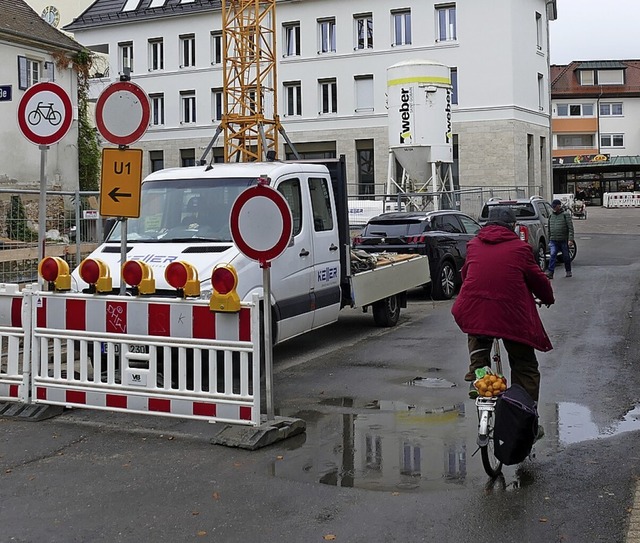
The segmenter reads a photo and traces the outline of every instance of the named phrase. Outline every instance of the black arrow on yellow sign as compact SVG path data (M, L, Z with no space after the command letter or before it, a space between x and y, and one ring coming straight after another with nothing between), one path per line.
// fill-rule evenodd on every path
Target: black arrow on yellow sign
M116 202L120 202L118 198L128 198L132 197L132 193L117 192L121 188L119 187L114 187L108 194L110 198Z

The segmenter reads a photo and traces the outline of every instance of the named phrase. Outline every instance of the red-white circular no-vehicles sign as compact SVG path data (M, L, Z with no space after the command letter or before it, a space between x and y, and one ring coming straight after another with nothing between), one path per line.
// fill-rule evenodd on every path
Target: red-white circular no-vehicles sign
M61 140L67 133L72 123L73 117L73 107L70 97L62 87L54 83L48 82L42 82L29 87L25 92L18 105L18 124L24 136L33 143L40 145L51 145Z
M292 232L292 217L290 208L285 198L276 190L264 184L259 184L243 191L236 199L232 206L230 218L230 228L233 241L244 255L251 260L258 261L263 267L283 253L290 241Z
M101 135L109 142L118 145L129 145L140 139L148 128L150 117L150 109L149 98L142 88L128 81L121 81L109 85L99 96L96 105L96 125Z

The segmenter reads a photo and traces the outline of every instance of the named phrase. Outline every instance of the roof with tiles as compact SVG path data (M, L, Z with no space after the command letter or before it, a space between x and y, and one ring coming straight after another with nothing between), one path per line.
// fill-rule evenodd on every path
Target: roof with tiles
M48 51L58 50L73 51L79 51L84 48L70 37L56 29L45 21L29 6L22 0L0 0L0 39L14 43L37 45Z
M63 29L72 32L83 29L114 24L121 24L125 22L159 18L180 15L184 15L201 12L221 10L221 0L97 0L71 23Z
M575 61L566 65L551 65L550 74L552 99L591 97L640 97L640 60L620 60L618 61ZM623 68L625 84L619 85L604 84L600 85L580 85L579 70L618 70Z

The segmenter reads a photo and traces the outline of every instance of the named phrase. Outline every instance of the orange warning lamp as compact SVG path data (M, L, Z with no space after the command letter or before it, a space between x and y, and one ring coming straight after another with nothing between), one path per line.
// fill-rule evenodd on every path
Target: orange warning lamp
M166 267L164 275L166 281L169 285L178 290L182 297L196 297L200 295L200 284L197 271L193 265L183 261L176 261L171 263Z
M79 274L84 281L90 285L90 292L107 293L112 293L112 279L110 276L110 271L107 265L99 259L87 258L82 261L79 267Z
M122 280L134 289L135 293L144 295L155 293L155 281L153 277L153 273L151 267L147 264L138 260L130 260L125 262L122 268Z
M239 297L236 290L238 282L238 276L234 267L229 264L220 264L213 268L211 279L213 293L210 299L210 310L216 312L237 312L241 309Z
M48 284L49 290L62 291L67 291L71 290L71 277L69 271L69 267L66 261L59 257L45 257L40 262L38 266L38 273Z

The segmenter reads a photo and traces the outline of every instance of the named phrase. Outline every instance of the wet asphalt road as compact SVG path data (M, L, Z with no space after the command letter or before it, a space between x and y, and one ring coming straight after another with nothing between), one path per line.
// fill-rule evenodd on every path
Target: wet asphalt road
M192 421L75 410L38 424L0 419L0 542L135 542L240 541L445 542L624 542L640 461L640 415L639 334L637 325L640 260L640 209L612 210L593 208L586 221L575 221L579 250L572 279L564 278L558 267L554 284L557 303L541 315L556 349L539 356L543 377L540 412L547 436L536 445L536 457L519 466L505 468L503 478L491 483L483 472L479 455L474 456L476 415L461 378L466 370L466 341L452 320L449 301L431 302L422 290L415 290L397 328L384 330L373 327L371 316L348 310L339 323L275 348L275 402L277 413L306 420L307 433L253 452L208 444L212 426Z

